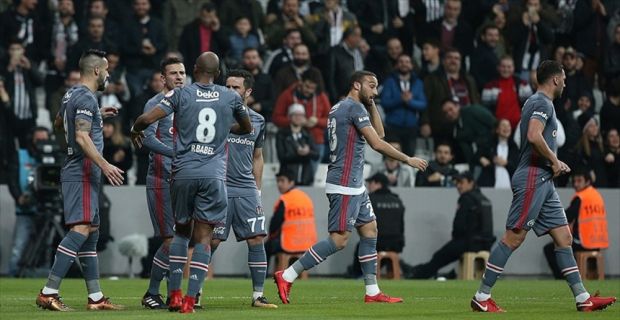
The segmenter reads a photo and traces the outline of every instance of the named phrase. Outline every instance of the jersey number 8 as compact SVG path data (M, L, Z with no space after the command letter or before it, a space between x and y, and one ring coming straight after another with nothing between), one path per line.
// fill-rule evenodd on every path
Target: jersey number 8
M217 115L215 111L211 108L203 108L198 115L198 120L199 124L196 129L196 138L199 142L204 143L210 143L214 140L216 133L215 123L217 119Z

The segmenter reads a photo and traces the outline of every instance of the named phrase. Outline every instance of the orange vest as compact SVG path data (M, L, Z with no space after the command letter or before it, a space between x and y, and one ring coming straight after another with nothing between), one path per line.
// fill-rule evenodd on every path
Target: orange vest
M578 218L578 224L579 238L583 247L587 249L601 249L608 248L609 244L607 227L606 214L603 197L599 193L594 187L590 186L578 192L577 191L574 197L579 197L581 201Z
M284 251L289 252L304 252L317 242L317 236L313 211L313 204L311 199L302 191L295 188L281 195L275 206L277 208L280 202L284 202L284 220L281 231L281 246Z

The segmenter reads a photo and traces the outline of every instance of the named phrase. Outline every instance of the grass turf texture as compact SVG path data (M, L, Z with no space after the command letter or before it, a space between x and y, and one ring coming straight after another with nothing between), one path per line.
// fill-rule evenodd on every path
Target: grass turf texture
M280 307L274 310L250 308L251 283L249 279L232 279L222 278L206 281L202 303L206 307L192 315L173 314L165 310L146 310L139 304L147 286L147 280L102 280L102 287L106 296L110 296L113 302L125 305L128 310L89 312L85 311L86 291L83 280L71 279L63 281L61 293L66 304L78 310L70 313L43 311L37 308L34 302L38 291L44 283L45 279L12 279L2 278L0 282L0 319L16 320L21 319L197 319L379 319L487 319L492 318L528 320L543 319L620 319L620 304L614 305L604 311L586 314L576 312L573 298L564 281L538 280L500 280L494 290L494 299L508 312L500 315L473 313L469 307L470 299L478 286L478 281L380 281L382 290L391 295L403 297L405 302L401 304L363 304L363 281L357 280L323 279L317 278L297 281L292 288L291 305L281 305L272 280L267 279L265 296ZM586 287L593 292L599 289L603 295L620 296L620 280L609 280L604 282L592 281L586 283Z

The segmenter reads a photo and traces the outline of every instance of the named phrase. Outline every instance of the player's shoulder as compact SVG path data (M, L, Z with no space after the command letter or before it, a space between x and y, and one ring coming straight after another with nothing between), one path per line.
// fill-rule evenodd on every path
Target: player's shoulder
M67 91L67 92L63 98L63 101L69 102L73 102L76 107L84 107L88 106L93 107L98 107L98 101L94 93L84 85L76 85Z
M154 106L160 102L164 97L165 96L164 93L160 92L161 93L158 93L148 100L146 104L145 103L145 108ZM171 91L168 92L172 92L172 89Z
M264 124L265 122L265 120L263 116L257 112L251 109L252 108L247 108L250 119L255 122L260 122L258 123Z

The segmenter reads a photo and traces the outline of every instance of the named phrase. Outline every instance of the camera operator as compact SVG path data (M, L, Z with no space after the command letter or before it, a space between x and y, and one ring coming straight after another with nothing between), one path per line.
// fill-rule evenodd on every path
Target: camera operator
M41 142L50 140L49 131L43 127L35 127L30 134L28 138L29 145L20 148L17 153L18 154L10 164L8 172L9 176L9 190L15 201L16 205L16 220L13 239L13 245L9 265L9 274L13 276L17 275L20 260L34 227L34 216L37 210L37 202L33 194L31 194L29 187L30 178L40 163L37 154L37 150L36 145Z

